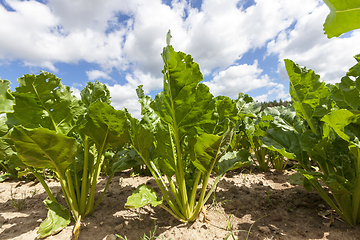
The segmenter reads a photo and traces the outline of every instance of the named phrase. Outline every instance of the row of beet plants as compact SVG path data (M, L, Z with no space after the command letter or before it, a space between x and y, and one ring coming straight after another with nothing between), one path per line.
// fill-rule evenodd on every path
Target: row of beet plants
M5 80L1 81L1 112L6 114L1 115L0 155L8 164L26 169L34 174L47 192L49 199L43 202L48 209L48 216L41 224L38 232L40 237L46 237L59 231L70 223L71 218L75 221L74 234L77 238L81 220L94 211L105 192L108 185L115 173L144 163L155 179L161 191L163 198L159 198L155 191L142 184L128 199L125 207L136 208L150 204L164 208L180 221L185 222L194 221L222 176L229 170L250 164L250 152L245 149L238 149L234 136L239 132L238 116L240 112L246 112L247 96L242 94L235 101L223 96L215 97L209 92L209 88L202 82L202 75L198 66L189 55L174 50L170 43L170 32L167 37L168 43L162 54L164 65L164 88L153 100L145 95L140 85L137 90L142 109L142 116L141 120L132 117L126 109L116 110L110 105L110 97L105 85L98 83L89 83L81 92L81 100L72 95L69 87L63 86L57 76L43 71L38 75L25 75L18 79L19 85L14 93L9 90L10 81ZM49 169L53 171L60 183L67 204L67 208L59 204L52 193L39 169ZM95 204L96 182L105 163L110 176L107 185ZM208 181L212 172L217 172L218 176L208 191Z
M313 71L301 68L290 60L284 60L290 79L290 92L294 106L269 108L260 113L260 105L243 93L235 100L222 96L214 97L203 83L199 67L190 56L176 51L170 46L170 31L167 37L168 44L164 49L162 55L164 63L164 89L153 99L145 95L141 85L137 89L142 115L141 120L132 117L126 110L115 110L110 104L109 92L105 85L97 82L88 84L81 92L81 101L72 95L69 87L63 86L58 78L52 74L44 72L38 75L25 75L18 79L19 85L14 92L9 91L9 81L0 81L3 88L1 110L5 114L1 116L0 155L10 164L24 168L33 173L48 193L49 199L43 202L49 210L48 217L40 226L39 237L45 237L59 231L70 223L71 216L76 222L73 234L78 235L80 221L95 210L115 173L144 163L158 185L163 197L161 200L155 191L145 185L139 186L129 198L125 206L129 208L138 208L149 204L162 207L179 220L186 223L195 220L204 204L214 190L218 181L229 170L253 164L250 153L254 155L260 169L267 170L266 157L279 159L280 171L285 167L284 158L297 160L297 170L302 177L304 187L310 191L313 187L329 205L351 226L359 224L360 186L359 125L360 89L360 63L352 67L339 84L325 85ZM61 185L68 209L58 203L38 169L50 169L55 172ZM103 164L107 165L108 181L104 191L95 205L95 189ZM335 203L322 187L319 180L325 183L332 193ZM208 187L208 181L212 172L217 172L215 183ZM360 61L360 56L356 56L356 60Z
M44 201L49 216L40 224L39 237L46 237L59 231L69 224L71 219L75 220L74 235L77 240L81 220L95 210L115 173L144 163L157 182L163 198L159 199L156 192L145 185L140 185L128 199L125 207L138 208L149 204L162 207L179 220L186 223L195 220L220 179L227 171L252 164L251 153L255 156L259 167L263 170L268 169L267 153L273 160L273 166L280 170L284 168L283 158L294 159L298 162L297 171L302 177L304 187L309 190L315 189L321 196L339 215L344 221L353 226L360 222L360 111L360 63L356 64L337 85L325 85L313 71L302 68L289 60L284 60L290 80L290 93L294 106L286 108L270 108L261 113L250 97L241 93L236 101L224 96L214 97L202 80L202 75L198 66L189 55L176 51L170 44L170 31L167 36L167 46L163 49L164 75L163 91L156 95L155 99L145 96L141 85L137 89L142 115L140 120L133 118L126 109L116 110L110 105L110 96L106 86L100 83L89 83L81 92L81 99L74 98L69 87L63 86L55 75L45 72L36 75L25 75L18 79L19 85L14 93L9 90L10 81L0 80L0 153L3 162L7 164L10 175L16 173L15 169L24 169L33 173L47 192L49 199ZM344 15L357 14L355 6L333 0L325 0L331 11L324 25L325 32L331 37L359 27L357 22L349 22L340 10L351 9L356 11L348 11ZM38 169L49 169L53 171L60 183L68 208L59 204ZM109 177L107 185L95 204L96 184L104 166ZM208 186L210 176L214 172L218 173L213 186ZM325 183L333 195L333 199L323 187L321 182ZM360 54L355 59L360 62Z
M285 60L285 64L290 80L290 93L295 112L288 112L283 118L283 122L273 121L273 127L267 129L266 134L262 139L263 146L277 152L287 158L295 159L298 163L297 171L303 178L303 184L306 190L315 189L320 195L336 212L345 222L353 226L360 222L360 102L360 54L354 57L358 63L349 70L339 83L326 85L314 71L302 68L290 60ZM329 196L326 189L322 186L322 181L332 193L333 199Z

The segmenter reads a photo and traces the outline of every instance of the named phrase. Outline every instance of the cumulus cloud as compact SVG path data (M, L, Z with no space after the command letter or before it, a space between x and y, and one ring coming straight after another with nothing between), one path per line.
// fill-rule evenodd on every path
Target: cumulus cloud
M223 95L228 96L232 98L236 98L239 92L248 92L258 88L267 87L273 84L272 83L267 75L261 75L263 70L258 67L258 61L255 60L252 65L244 64L242 65L232 66L225 70L220 72L214 76L212 80L204 83L208 85L213 95Z
M110 93L112 104L114 108L119 109L125 108L131 113L133 117L140 118L141 118L141 106L139 102L138 104L136 92L133 86L129 84L124 85L116 84L113 86L108 86Z
M112 78L106 73L102 71L98 70L92 70L90 71L86 71L86 73L88 77L88 79L92 81L95 80L99 79L100 78L108 80L112 80Z
M4 0L0 8L0 22L7 24L0 24L0 63L19 60L25 65L40 67L56 72L58 63L77 63L81 61L92 63L90 69L84 69L89 80L101 79L112 80L112 71L120 71L125 78L113 85L109 85L114 106L119 108L126 106L131 111L140 111L135 90L138 85L144 85L144 89L147 94L161 89L162 81L162 61L160 54L165 44L165 35L170 28L174 37L171 42L175 49L191 54L209 81L206 82L214 95L225 95L236 98L238 92L254 92L259 89L266 89L267 93L258 95L257 99L269 100L274 97L285 99L287 94L283 83L263 72L261 60L246 64L237 63L246 53L262 48L267 49L267 54L279 57L278 73L286 79L282 58L289 58L318 72L326 79L331 82L340 77L354 62L352 56L360 52L360 31L355 31L345 38L335 38L330 40L323 34L322 25L329 10L320 0L254 0L255 4L247 8L242 7L244 0L203 0L200 8L192 8L191 1L181 0L172 0L170 6L159 0L62 0L34 1Z
M346 37L328 39L323 33L323 24L329 10L325 4L314 9L314 11L300 19L296 24L293 30L285 30L281 31L277 38L268 43L268 54L277 54L279 57L279 63L278 70L283 79L287 79L286 71L284 66L283 59L290 59L302 66L306 66L312 69L321 76L323 80L329 83L339 82L341 77L345 75L348 69L356 63L353 56L360 53L360 30L355 30Z

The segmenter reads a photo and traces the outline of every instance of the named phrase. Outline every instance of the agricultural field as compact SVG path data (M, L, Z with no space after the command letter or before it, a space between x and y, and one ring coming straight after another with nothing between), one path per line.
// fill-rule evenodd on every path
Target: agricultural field
M247 94L239 93L237 99L221 96L213 96L203 82L199 66L190 55L175 50L170 43L170 30L166 37L166 44L161 55L164 65L163 90L153 98L144 94L143 85L135 89L141 105L141 119L135 118L125 109L117 110L111 106L111 97L106 85L99 82L90 82L81 92L79 100L54 74L42 71L39 75L26 74L17 79L19 87L10 92L10 80L0 80L0 89L0 239L11 239L192 239L360 239L360 55L354 55L356 63L337 84L325 84L313 70L302 67L288 59L284 60L290 83L291 105L264 108ZM326 22L325 28L329 36L338 36L343 29L328 27Z
M359 239L359 226L354 228L342 222L337 215L333 213L334 223L331 219L331 210L316 192L307 192L302 186L289 184L288 175L294 172L286 169L282 174L272 171L264 173L256 170L245 169L228 172L219 183L215 197L211 197L205 205L208 222L203 222L203 214L193 223L187 225L178 221L163 209L159 208L145 207L139 211L124 209L126 200L137 186L144 183L159 191L151 177L141 176L131 176L131 171L124 171L113 178L105 196L94 214L85 219L81 228L79 239L112 239L109 235L117 235L131 239L187 239L191 240L204 239L231 239L301 239ZM0 224L0 239L35 239L40 222L46 218L47 211L42 202L47 196L41 185L33 181L13 181L0 182L1 195L0 204ZM46 239L70 239L74 223L72 223L58 234ZM49 181L50 188L59 195L60 201L64 203L59 184L54 181ZM12 199L16 201L24 200L23 208L19 211L13 206ZM100 178L98 186L98 197L104 188L106 179Z

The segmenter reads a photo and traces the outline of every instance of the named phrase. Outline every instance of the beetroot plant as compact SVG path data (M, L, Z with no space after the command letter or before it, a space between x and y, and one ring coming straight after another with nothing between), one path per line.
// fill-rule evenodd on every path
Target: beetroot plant
M214 190L218 181L228 170L248 163L249 155L248 151L227 152L232 141L239 110L236 101L225 97L214 98L205 84L201 83L202 77L199 67L190 56L180 52L175 52L170 43L170 31L167 36L167 45L163 50L162 57L164 64L164 82L163 91L156 95L154 100L144 94L141 85L137 91L142 108L143 119L137 120L129 115L130 123L130 139L131 145L141 157L141 161L147 166L154 178L166 203L159 199L156 192L146 185L140 185L127 200L126 207L131 208L138 208L150 204L164 208L180 221L187 222L194 221L198 216L203 206ZM210 175L216 171L218 175L213 186L208 186Z
M1 110L7 114L3 116L2 127L8 133L0 138L0 154L6 157L17 165L26 168L33 173L47 192L49 199L43 202L49 210L48 216L41 224L38 232L40 237L45 237L59 231L70 223L71 217L76 221L74 232L77 239L81 219L93 212L98 203L95 203L96 186L106 152L116 148L120 149L123 145L129 141L128 124L126 112L121 110L115 110L110 104L110 96L106 86L100 83L89 83L81 92L81 101L71 94L70 88L62 85L60 81L55 75L43 71L38 75L25 75L18 79L19 85L14 92L6 91L1 93L5 103ZM42 175L38 174L38 169L50 169L55 172L56 177L59 181L68 209L58 203L44 179ZM106 188L114 172L132 167L133 163L138 164L133 160L121 157L113 161L112 170ZM125 154L113 156L126 156Z

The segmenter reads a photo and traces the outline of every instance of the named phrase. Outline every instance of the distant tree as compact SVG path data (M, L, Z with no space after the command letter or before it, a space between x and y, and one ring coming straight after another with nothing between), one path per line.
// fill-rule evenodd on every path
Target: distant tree
M265 108L270 107L282 106L287 107L287 106L292 104L292 101L286 101L288 100L282 101L284 100L279 99L279 101L275 100L266 102L261 102L261 110L262 112Z

